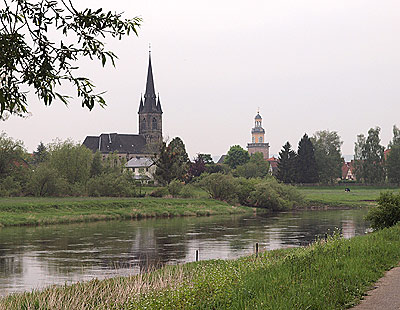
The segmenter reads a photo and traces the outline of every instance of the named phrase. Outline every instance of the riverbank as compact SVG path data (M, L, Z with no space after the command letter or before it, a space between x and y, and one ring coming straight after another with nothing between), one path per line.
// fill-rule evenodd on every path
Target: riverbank
M311 187L305 186L301 186L295 187L305 196L305 205L299 208L319 208L328 207L326 208L370 207L376 205L376 200L379 196L381 192L388 191L398 192L400 188L392 188L352 185L343 185L339 186L315 186ZM346 192L344 188L349 188L351 192Z
M58 287L53 287L40 291L10 295L0 300L0 309L160 309L329 309L343 309L356 304L373 283L382 276L385 271L398 264L400 260L400 225L387 229L351 239L342 239L337 236L329 237L327 241L323 240L304 248L294 248L282 250L276 250L234 260L212 260L176 266L168 266L156 271L132 277L118 277L100 281L96 280Z
M0 198L0 226L44 225L53 224L83 222L106 220L113 220L134 219L156 217L193 216L201 216L231 214L240 214L253 212L252 208L237 206L233 206L223 202L211 199L189 199L155 198L150 197L140 198L77 198L73 197L65 198L45 198L23 197L16 197L14 198Z

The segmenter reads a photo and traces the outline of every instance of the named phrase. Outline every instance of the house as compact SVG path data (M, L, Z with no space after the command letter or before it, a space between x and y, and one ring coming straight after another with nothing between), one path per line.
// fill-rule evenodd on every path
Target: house
M277 176L276 175L278 172L278 167L279 159L274 157L274 156L272 157L267 159L267 163L268 161L270 165L269 171L273 176Z
M125 169L132 171L135 179L137 180L141 180L146 181L155 179L153 178L156 168L155 162L152 158L144 157L134 157L136 158L131 158L125 165Z
M356 178L354 172L355 168L354 167L354 160L350 161L352 162L343 162L342 169L342 180L356 180Z

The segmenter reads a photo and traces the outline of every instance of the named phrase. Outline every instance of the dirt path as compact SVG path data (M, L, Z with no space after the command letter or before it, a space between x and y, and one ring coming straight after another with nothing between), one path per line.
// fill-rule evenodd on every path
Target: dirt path
M400 310L400 267L396 267L388 271L383 278L382 278L375 284L375 288L367 293L364 300L362 300L360 304L350 309L353 310Z

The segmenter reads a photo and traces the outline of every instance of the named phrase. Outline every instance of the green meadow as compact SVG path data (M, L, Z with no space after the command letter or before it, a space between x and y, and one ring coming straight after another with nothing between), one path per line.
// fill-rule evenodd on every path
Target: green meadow
M224 202L210 199L158 198L147 197L143 198L78 198L74 197L64 198L45 198L23 197L15 197L11 198L0 198L0 226L35 225L39 225L106 220L113 220L134 219L150 217L196 216L205 216L217 214L228 214L254 212L251 208L230 205Z
M298 186L297 189L304 195L307 206L322 207L320 206L339 207L368 207L376 205L376 200L382 191L388 191L399 192L399 188L387 187L380 187L349 185L343 185L339 186L335 186L325 187L321 186L309 187L306 186L302 187ZM350 192L345 192L346 187L350 188Z

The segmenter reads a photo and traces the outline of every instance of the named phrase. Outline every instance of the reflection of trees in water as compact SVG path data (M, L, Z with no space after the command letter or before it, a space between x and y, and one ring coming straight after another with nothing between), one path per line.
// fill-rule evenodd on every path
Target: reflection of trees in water
M136 221L118 221L39 227L2 228L0 235L0 277L6 278L11 274L23 274L23 262L24 255L33 255L49 275L64 275L70 273L84 273L85 267L108 268L114 269L138 266L142 269L150 265L166 264L184 260L188 256L189 246L204 245L215 242L225 245L232 252L240 252L244 249L253 248L255 241L268 248L292 245L304 245L315 240L315 236L324 234L329 227L332 231L335 226L341 228L346 237L364 232L367 225L363 220L362 211L321 211L295 212L265 215L195 217L164 219L151 219Z

